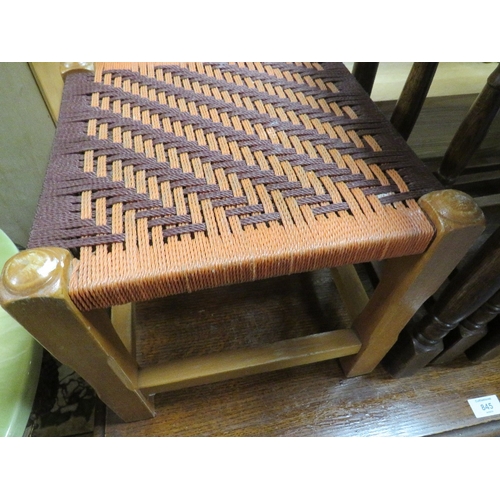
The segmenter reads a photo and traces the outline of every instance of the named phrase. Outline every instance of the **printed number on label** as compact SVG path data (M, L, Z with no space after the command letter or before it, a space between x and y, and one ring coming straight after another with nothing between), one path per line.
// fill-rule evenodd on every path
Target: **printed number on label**
M500 414L500 403L496 395L491 395L473 399L469 399L468 402L476 417L477 418L485 417Z

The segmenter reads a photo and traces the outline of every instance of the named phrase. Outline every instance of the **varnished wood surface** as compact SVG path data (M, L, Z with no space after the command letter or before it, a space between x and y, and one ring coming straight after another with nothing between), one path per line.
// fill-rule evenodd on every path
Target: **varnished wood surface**
M163 392L226 380L266 372L357 354L362 345L356 333L349 329L330 331L263 345L258 347L227 351L173 361L145 368L139 372L138 387L144 392L148 394Z
M428 167L436 172L452 139L476 98L478 94L467 94L442 97L428 97L423 106L416 124L407 142ZM458 178L453 187L458 190L464 191L474 197L479 206L483 209L489 211L500 205L500 113L498 113L492 122L486 135L479 148L470 159L465 169ZM390 117L395 105L395 101L384 101L377 104L386 117Z
M111 412L107 413L104 434L108 436L421 436L449 432L496 420L496 418L476 419L466 399L500 393L500 359L475 366L462 357L452 365L441 367L428 367L409 379L393 379L380 367L370 375L346 379L337 361L333 360L161 394L155 396L156 418L124 424ZM137 306L137 317L143 326L138 330L138 355L143 366L180 357L242 346L308 334L318 329L339 328L349 319L337 299L330 272L325 270L315 273L281 278L188 295L173 297ZM152 328L153 335L149 340L143 339L143 329Z
M467 94L442 97L428 97L423 106L408 142L417 155L426 162L435 159L440 163L455 133L464 119L477 96L476 94ZM493 121L488 132L479 149L470 160L471 166L490 162L494 164L498 162L500 151L500 143L498 139L500 135L500 115L497 115ZM396 103L395 101L383 101L376 104L388 119L390 117Z
M339 362L347 376L356 376L369 373L382 361L388 352L396 352L396 358L391 357L391 368L390 373L394 375L400 372L401 359L407 360L406 342L403 349L398 347L399 341L406 338L400 334L426 300L436 293L452 271L460 262L484 230L485 222L484 216L471 197L463 193L452 190L442 190L427 194L419 200L419 204L432 222L436 230L435 237L424 254L389 260L384 263L380 282L367 306L352 324L362 343L362 348L357 355L345 358ZM410 359L414 358L412 349L410 355Z
M99 427L101 435L114 436L451 436L500 436L500 416L476 419L466 399L500 393L500 357L476 366L462 356L450 364L443 366L428 366L410 378L394 379L380 366L372 374L350 379L345 378L336 360L162 394L155 398L157 417L132 424L124 424L114 415L108 412L103 426ZM170 299L163 306L163 313L171 326L171 333L167 337L154 310L162 309L162 304L141 305L141 312L148 316L153 335L148 344L139 338L140 362L147 364L176 357L184 350L190 353L213 351L222 348L236 348L243 344L256 345L263 340L276 341L296 335L346 326L349 316L342 308L331 284L325 276L319 295L311 283L311 276L293 278L302 281L302 286L288 286L287 278L275 284L274 295L264 295L264 288L254 287L229 291L219 297L224 310L218 318L207 310L205 298L186 304L184 296ZM449 142L476 96L472 95L428 98L408 142L429 165L442 157ZM471 160L473 172L480 171L479 165L492 165L487 171L494 172L500 156L500 117L497 116L480 148ZM247 308L231 314L235 302L245 295L252 297L256 307L266 296L267 308L256 313ZM491 206L486 214L489 222L500 222L500 210ZM488 181L479 185L474 195L487 192L487 188L498 191L494 183ZM378 103L386 115L390 116L395 102ZM183 327L181 335L177 336L178 324L172 321L176 309ZM208 317L228 327L224 330L213 323L199 328ZM248 333L255 321L269 325L268 329L255 328L252 335ZM470 193L470 183L459 187ZM312 301L301 300L314 295L318 298Z
M448 367L427 367L415 376L405 379L393 379L380 369L367 376L345 380L336 361L331 361L205 386L159 395L155 399L157 413L156 418L128 424L120 423L114 415L107 415L106 436L424 436L467 429L470 435L475 435L472 426L497 421L498 417L477 419L466 400L500 392L500 360L496 359L479 365L471 365L461 360Z
M453 138L445 154L441 165L438 171L439 177L443 184L449 186L453 184L461 173L466 167L473 155L487 134L489 128L500 108L500 63L487 80L483 89L468 112Z
M352 68L352 72L355 77L366 92L370 95L373 87L377 72L379 64L378 62L356 62Z
M69 251L61 248L50 247L24 250L10 258L3 267L0 279L0 305L19 323L55 358L76 372L93 387L103 400L126 420L151 417L150 401L138 390L134 389L137 376L138 366L116 334L107 312L103 310L94 310L84 314L76 308L68 294L68 287L72 257ZM68 343L68 332L72 334Z
M475 362L481 362L489 360L500 355L500 318L498 315L488 326L487 335L466 351L465 353L468 359Z
M443 294L438 301L447 300L451 303L448 309L455 307L455 318L463 318L468 309L474 309L468 304L481 303L480 307L475 308L453 333L454 335L448 334L445 338L445 351L433 362L442 364L452 360L459 354L463 353L480 339L485 336L488 331L488 323L494 319L500 312L500 268L496 270L485 266L494 264L492 257L496 254L497 261L500 261L500 229L497 230L468 264L451 282L449 286L453 286L465 270L474 270L472 264L476 258L482 260L482 265L476 267L476 271L479 275L479 279L471 277L461 286L467 286L464 294L460 297L457 292L452 299ZM460 307L460 298L462 298L462 307ZM497 283L494 282L497 277Z
M412 66L410 73L392 114L391 121L395 128L406 141L409 137L417 120L428 93L439 63L431 63L415 62Z

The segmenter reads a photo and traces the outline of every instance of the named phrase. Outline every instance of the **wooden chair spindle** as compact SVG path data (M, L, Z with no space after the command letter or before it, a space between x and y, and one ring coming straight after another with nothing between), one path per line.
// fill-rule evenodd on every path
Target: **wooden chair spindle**
M500 63L489 77L485 86L474 102L465 118L458 129L451 142L446 152L440 167L437 173L438 178L442 182L444 186L450 186L454 183L465 168L485 137L492 122L500 108Z

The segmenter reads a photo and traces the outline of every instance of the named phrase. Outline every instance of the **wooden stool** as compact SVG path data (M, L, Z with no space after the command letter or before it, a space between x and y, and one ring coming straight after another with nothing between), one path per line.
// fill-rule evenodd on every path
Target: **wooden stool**
M453 190L439 191L439 184L382 115L349 71L339 63L103 63L90 67L69 65L65 74L65 87L55 142L28 248L5 265L0 292L2 305L55 357L76 371L93 386L101 399L124 420L137 420L155 415L151 396L159 392L339 357L346 376L358 376L372 371L396 341L401 330L424 301L436 291L485 227L483 213L469 196ZM337 268L336 281L343 297L351 300L352 328L281 341L270 345L203 356L163 365L139 366L135 358L130 303L176 294L320 269ZM368 299L352 264L384 260L380 284Z

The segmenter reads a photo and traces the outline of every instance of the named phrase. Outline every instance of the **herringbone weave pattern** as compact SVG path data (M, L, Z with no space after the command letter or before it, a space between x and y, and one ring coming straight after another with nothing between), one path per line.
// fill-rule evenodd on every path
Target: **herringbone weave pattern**
M67 75L58 130L29 246L59 246L71 249L75 255L70 293L81 310L321 268L423 252L434 232L415 200L438 186L429 173L389 125L343 65L330 63L98 63L95 74L81 72Z

